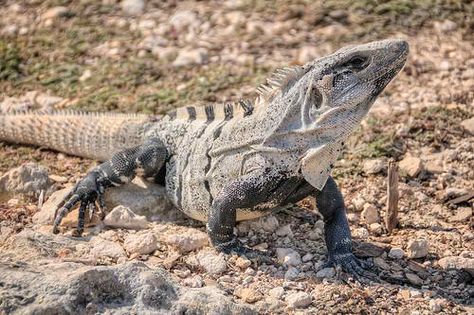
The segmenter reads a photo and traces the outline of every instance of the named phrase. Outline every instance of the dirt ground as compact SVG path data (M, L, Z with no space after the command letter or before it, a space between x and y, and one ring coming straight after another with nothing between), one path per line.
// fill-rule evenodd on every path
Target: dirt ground
M334 275L334 269L321 269L325 253L321 221L310 198L263 219L239 224L238 235L247 245L267 250L270 256L277 257L277 248L291 249L296 257L295 263L270 266L217 255L205 242L190 251L183 250L167 237L177 233L205 232L204 225L180 216L170 223L152 222L148 231L157 235L159 245L151 253L138 254L128 250L125 240L131 235L143 233L125 229L106 229L101 225L87 230L84 247L90 246L90 237L105 239L125 248L124 255L90 260L82 251L52 246L44 251L28 251L17 244L24 233L35 231L55 242L49 226L40 226L31 220L38 211L38 195L0 193L0 263L25 262L30 264L38 259L59 262L72 260L85 265L119 265L129 261L142 261L149 266L166 268L176 283L183 287L216 287L238 304L245 304L258 313L269 314L360 313L371 314L455 314L474 313L474 221L473 216L474 182L474 5L469 1L340 1L184 1L50 1L6 1L0 10L0 97L0 110L21 109L64 109L162 114L171 109L188 104L230 101L255 97L255 89L277 67L301 64L346 45L393 37L406 39L410 45L410 56L404 69L379 98L367 118L351 138L334 171L334 175L344 194L357 255L374 262L380 277L380 281L361 284ZM46 167L55 190L70 186L97 162L56 153L47 149L0 143L0 176L27 162L34 162ZM389 160L398 161L400 170L399 226L389 235L383 224L387 202L387 165ZM222 270L212 270L203 262L205 254L226 261ZM21 312L21 306L4 302L0 293L0 313ZM307 293L309 302L296 302L299 293Z

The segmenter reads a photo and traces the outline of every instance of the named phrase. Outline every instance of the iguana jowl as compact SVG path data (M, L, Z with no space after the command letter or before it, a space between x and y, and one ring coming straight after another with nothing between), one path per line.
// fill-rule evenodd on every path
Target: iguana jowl
M233 104L185 107L158 118L135 115L54 113L50 114L21 113L0 115L0 140L45 146L71 154L105 161L77 183L58 211L54 224L54 233L59 233L58 225L75 204L80 204L77 232L83 233L85 210L95 207L95 201L104 206L102 195L107 187L120 185L130 181L138 174L165 184L168 196L178 208L191 217L207 222L208 233L212 243L218 250L226 252L251 253L234 236L233 231L236 221L260 217L278 206L296 202L310 195L316 196L316 204L325 221L325 237L330 263L340 265L348 272L361 273L362 264L352 253L352 244L342 196L330 173L346 139L367 113L376 98L404 65L408 52L408 44L401 40L386 40L341 49L333 54L310 62L303 66L279 70L258 89L259 97L253 102L243 101Z

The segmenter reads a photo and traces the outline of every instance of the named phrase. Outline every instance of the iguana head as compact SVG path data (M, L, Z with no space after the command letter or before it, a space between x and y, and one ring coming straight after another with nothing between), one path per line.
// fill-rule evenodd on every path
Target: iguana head
M300 162L299 166L305 178L317 188L322 188L343 144L343 142L362 120L377 97L402 68L408 55L408 43L402 40L385 40L361 45L346 47L328 56L312 61L299 68L290 69L279 75L282 80L276 82L279 91L268 98L268 114L272 116L275 127L263 143L265 147L275 147L292 153Z

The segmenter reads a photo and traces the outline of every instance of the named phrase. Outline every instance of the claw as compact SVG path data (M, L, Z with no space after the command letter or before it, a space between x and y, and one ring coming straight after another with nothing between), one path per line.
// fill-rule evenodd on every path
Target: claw
M365 261L357 259L352 253L347 253L345 254L333 255L323 266L324 268L329 267L340 267L344 271L349 274L357 281L362 282L363 278L366 278L374 281L377 277L367 270L373 266Z
M216 246L216 249L223 252L227 254L235 254L241 257L243 256L248 259L254 261L258 263L275 264L273 260L262 252L258 250L252 249L242 244L238 239L234 238L232 241L226 244L222 247Z

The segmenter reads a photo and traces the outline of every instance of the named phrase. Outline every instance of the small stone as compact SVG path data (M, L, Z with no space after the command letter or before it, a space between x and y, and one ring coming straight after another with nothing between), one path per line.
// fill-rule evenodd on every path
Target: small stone
M388 258L389 257L393 259L402 259L404 257L405 253L402 248L391 248L388 254Z
M436 21L434 24L434 27L438 32L445 33L451 32L457 29L457 24L454 22L450 20L446 20L439 22L440 21Z
M464 120L461 122L461 126L469 133L472 135L474 135L474 117L471 117L471 118Z
M469 221L473 214L473 211L471 207L460 207L456 209L456 214L449 218L449 222L469 222Z
M152 48L152 54L156 56L161 60L165 61L166 62L171 62L175 60L178 54L178 50L174 47L164 47L158 46Z
M56 6L58 7L54 7L48 10L43 14L42 15L42 19L46 20L51 19L67 16L70 12L68 8L63 6Z
M184 31L191 27L196 27L200 22L198 18L197 14L192 11L186 10L182 10L184 11L179 11L174 14L170 19L169 24L173 26L177 31Z
M289 268L286 272L284 276L286 280L287 280L291 281L297 279L299 274L299 270L297 268L293 267L289 267Z
M126 256L124 249L118 244L116 242L105 240L99 237L93 237L90 242L91 246L90 253L92 255L96 258L109 258L118 259Z
M177 248L180 252L185 253L183 252L188 252L202 248L208 244L208 238L207 234L198 230L194 229L187 229L186 231L177 233L170 234L163 238L164 242L173 246Z
M367 224L379 223L380 222L380 218L378 210L374 205L367 203L366 203L361 214L363 219L364 219Z
M459 270L461 269L465 270L470 273L473 278L474 276L474 258L469 258L458 256L447 256L449 257L444 257L439 260L438 263L443 269L448 269L446 270L453 269Z
M293 237L293 233L291 229L291 225L289 224L281 227L275 232L277 236L283 237L287 236L289 237Z
M251 261L247 259L242 257L238 257L236 261L236 266L241 269L245 269L251 266Z
M447 60L442 60L438 65L438 70L443 71L448 71L452 69L452 67L451 63Z
M273 298L277 299L281 299L283 296L285 292L284 288L282 287L276 287L269 290L268 294Z
M369 237L369 233L367 229L365 228L356 228L353 233L354 235L355 236L362 239L367 239Z
M355 210L358 211L362 211L364 206L366 202L362 196L360 195L359 195L351 201L353 205Z
M80 78L79 76L79 81L84 82L91 78L92 77L92 73L91 70L87 69L88 70L85 70L81 76Z
M197 275L196 276L189 278L187 278L183 280L183 284L189 287L194 288L200 288L204 286L204 282L201 276Z
M7 202L7 205L10 207L15 207L19 205L20 201L20 200L16 198L11 198L13 199L9 199Z
M29 162L10 170L0 177L0 192L9 192L27 194L39 194L41 190L46 190L51 187L52 183L49 178L48 174L48 170L44 167L33 162Z
M425 202L429 200L429 197L425 194L421 192L418 192L418 191L414 193L414 197L419 201L421 202Z
M462 73L461 77L466 80L474 78L474 70L473 68L469 68L465 70ZM21 36L21 29L22 31L21 27L19 33ZM474 117L470 119L473 119L474 121ZM473 134L474 134L474 132L470 132Z
M386 170L386 162L382 159L372 159L364 162L363 167L364 172L367 174L376 174L382 172L385 168Z
M198 48L200 49L188 50L181 50L176 58L173 63L174 66L177 67L203 64L208 62L209 57L208 52L207 50L203 48Z
M410 283L417 286L421 286L423 283L422 279L418 276L416 274L410 273L406 273L406 276Z
M417 239L410 241L408 244L408 257L411 258L422 258L427 256L428 252L428 241L425 239Z
M68 178L64 177L65 176L53 175L49 175L49 179L54 182L59 183L64 183L68 182Z
M313 258L315 256L310 253L305 254L302 258L302 261L305 262L311 261Z
M261 218L259 218L259 220L254 223L258 228L268 232L273 232L278 228L279 224L278 219L273 215L268 215Z
M410 177L415 177L421 172L423 168L422 161L420 158L409 156L408 156L399 162L399 164L400 170L402 174L408 175Z
M148 231L148 232L144 233L130 234L126 237L124 243L124 247L129 254L138 254L142 255L149 254L153 253L157 248L157 241L156 237L153 233Z
M202 251L198 253L197 258L198 261L200 266L205 269L207 273L212 274L220 274L224 272L227 268L227 265L224 256L222 255L217 254L211 251Z
M115 207L111 212L107 214L103 221L104 224L109 227L118 228L133 229L137 230L149 228L148 227L149 224L145 216L140 216L136 214L127 207L120 205Z
M349 222L354 223L358 222L360 221L360 217L359 214L355 213L347 213L347 217Z
M443 304L444 304L442 299L433 299L429 301L429 305L430 309L433 313L437 313L441 312L443 308Z
M262 299L264 297L261 293L254 289L250 288L239 288L235 290L234 294L243 300L244 302L249 303L254 303Z
M410 292L410 296L413 298L419 298L423 297L423 293L421 291L417 290L409 290Z
M289 266L297 266L301 264L302 263L300 254L294 250L290 248L277 248L276 251L278 262L284 265Z
M376 235L379 235L383 233L383 226L379 223L373 223L368 226L370 232L371 232Z
M285 300L286 301L288 306L292 308L305 308L309 306L312 302L312 298L311 297L308 293L304 292L296 292L298 293L293 293L288 295Z
M298 58L297 56L298 63L303 64L304 64L315 59L315 58L319 56L317 48L313 46L303 46L298 52Z
M123 0L121 3L121 7L124 12L125 13L131 15L139 15L143 13L145 8L145 1L143 0Z
M399 291L399 293L402 297L404 300L408 300L410 297L410 290L406 289L403 289Z
M335 273L335 269L332 267L328 267L330 268L324 268L320 270L316 273L316 277L319 278L330 278L334 277Z

